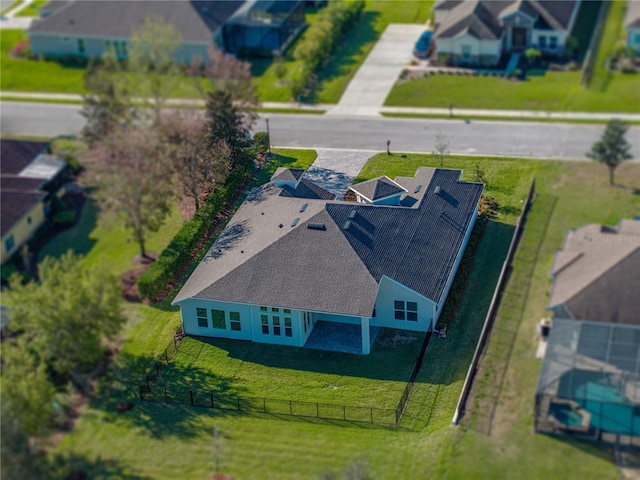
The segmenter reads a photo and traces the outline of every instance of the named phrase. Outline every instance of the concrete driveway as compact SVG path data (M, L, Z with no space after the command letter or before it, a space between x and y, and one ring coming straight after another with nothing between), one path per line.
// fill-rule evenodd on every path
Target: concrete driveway
M334 149L329 149L317 148L318 156L304 176L309 180L336 194L341 198L345 193L368 159L376 153L375 151Z
M426 29L426 25L418 24L390 24L386 29L366 59L352 79L337 105L328 111L326 115L377 115L393 85L403 69L412 58L413 47L422 32Z

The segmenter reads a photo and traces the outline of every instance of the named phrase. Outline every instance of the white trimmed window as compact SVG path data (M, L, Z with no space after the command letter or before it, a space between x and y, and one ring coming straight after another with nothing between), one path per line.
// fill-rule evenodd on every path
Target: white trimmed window
M547 45L547 37L545 36L539 36L538 39L538 45L540 49L545 49Z
M556 36L550 36L549 39L549 45L550 49L556 49L558 46L558 40Z
M225 311L212 309L211 311L212 321L212 328L219 329L226 329Z
M208 327L208 321L207 312L206 308L198 308L196 309L197 317L197 322L199 327L206 328Z
M394 303L394 318L398 320L418 321L417 306L417 302L401 301L396 300Z
M231 311L230 313L229 311L230 329L233 331L241 331L241 326L240 313Z
M83 38L78 38L77 41L77 50L79 54L83 55L86 53L86 49L85 42Z

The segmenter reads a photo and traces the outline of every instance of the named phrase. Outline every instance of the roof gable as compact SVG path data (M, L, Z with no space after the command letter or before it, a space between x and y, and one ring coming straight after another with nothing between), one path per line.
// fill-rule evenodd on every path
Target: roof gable
M386 176L382 176L377 178L354 185L349 188L367 200L373 202L406 192L406 189Z

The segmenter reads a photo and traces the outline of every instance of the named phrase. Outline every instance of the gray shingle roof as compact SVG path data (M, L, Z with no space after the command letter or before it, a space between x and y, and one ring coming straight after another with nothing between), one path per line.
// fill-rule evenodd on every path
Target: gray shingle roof
M363 182L356 185L351 185L350 189L371 201L374 201L382 199L405 192L406 192L406 189L387 177L383 176L378 178Z
M637 312L638 308L637 293L640 289L640 221L622 221L617 230L597 225L590 225L571 231L567 234L563 248L556 253L551 272L554 278L549 300L549 308L558 311L569 311L572 317L588 320L640 324L640 317Z
M287 185L283 186L280 196L324 200L333 200L337 197L335 194L304 178L302 178L297 186L295 190Z
M521 12L536 20L535 27L543 29L564 30L568 29L577 2L573 0L556 1L552 0L474 0L465 2L447 1L437 4L436 9L450 11L438 27L433 37L440 38L453 38L465 32L476 38L486 40L496 40L500 38L505 30L499 19L517 12Z
M450 170L419 169L418 174L432 179L416 196L419 201L413 208L359 204L347 202L316 201L280 196L280 189L273 184L263 187L248 198L176 297L174 303L193 297L371 317L379 281L385 275L436 301L440 300L466 232L473 217L483 186L459 181L460 171ZM323 224L324 230L307 228L310 223ZM440 187L441 193L435 194L436 185ZM351 225L344 229L348 219ZM349 217L355 209L354 219Z
M633 28L640 29L640 2L636 0L632 0L627 2L627 9L625 14L624 25L627 28Z
M71 2L66 6L55 10L48 17L34 21L27 32L32 33L96 36L119 38L129 38L133 29L137 29L148 16L157 16L174 25L181 35L184 42L210 44L213 40L213 35L242 5L245 1L221 0L198 1L176 0L172 1L146 0L111 1L107 0L79 0Z
M278 167L272 176L271 181L277 180L284 181L292 181L296 182L301 179L305 172L304 169Z

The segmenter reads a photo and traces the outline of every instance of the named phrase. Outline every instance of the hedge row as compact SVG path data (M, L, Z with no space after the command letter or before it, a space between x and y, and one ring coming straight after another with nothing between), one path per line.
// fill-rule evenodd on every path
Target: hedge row
M174 237L170 243L162 252L156 262L154 262L146 272L140 276L137 282L138 291L142 298L157 299L167 285L174 279L176 275L190 259L194 250L205 235L217 217L233 199L238 191L245 183L251 173L249 169L238 169L231 173L225 182L213 191L191 220L184 225Z
M330 2L328 7L319 12L315 21L309 28L302 39L298 43L293 54L295 59L304 62L302 75L293 82L292 91L297 98L308 83L312 74L318 67L332 52L343 34L356 24L364 7L364 0L354 0L347 2Z

